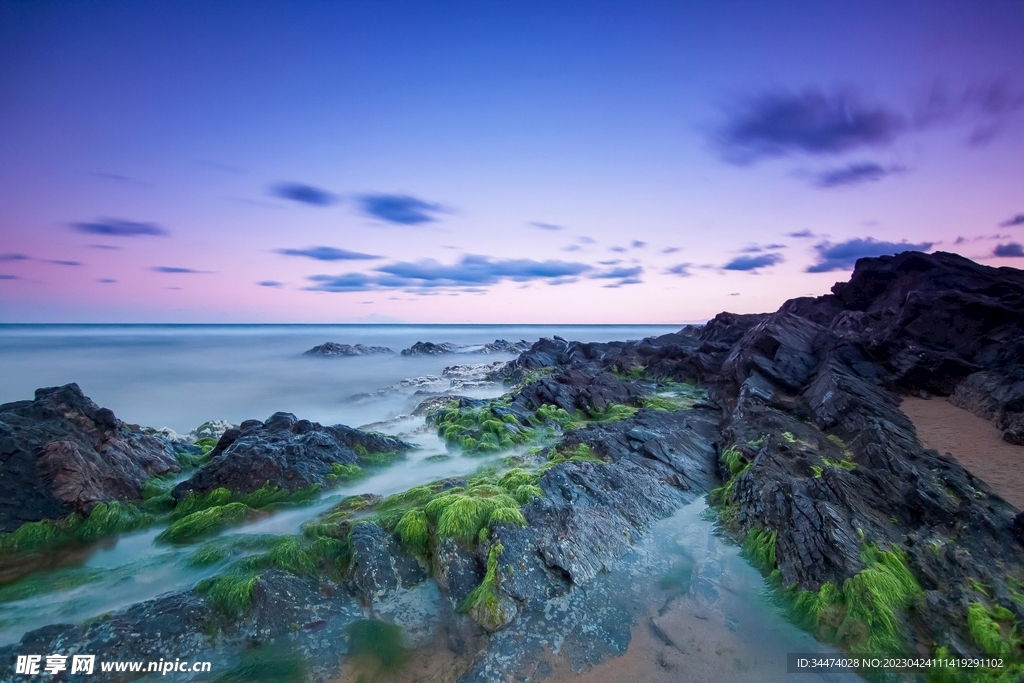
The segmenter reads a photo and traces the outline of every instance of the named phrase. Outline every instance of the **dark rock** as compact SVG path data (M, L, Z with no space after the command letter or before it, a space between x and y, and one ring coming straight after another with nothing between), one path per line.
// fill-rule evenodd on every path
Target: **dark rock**
M362 453L378 453L409 450L412 445L393 437L358 430L343 425L325 426L305 420L298 420L293 414L280 412L270 417L265 423L255 420L246 420L236 429L227 429L211 453L211 459L194 473L192 477L174 488L173 494L179 501L189 492L204 493L216 488L225 487L237 493L246 493L259 489L267 483L289 491L296 491L317 484L325 484L334 464L359 464Z
M117 419L109 409L101 408L83 394L76 383L60 387L37 389L34 399L0 405L0 532L8 532L27 522L63 517L73 512L86 514L99 503L114 501L138 501L145 482L150 478L181 470L173 449L166 440L145 434Z
M435 569L433 575L443 593L449 596L456 606L460 605L481 582L485 572L484 564L476 554L468 550L453 539L445 539L440 542L435 554Z
M332 357L364 356L368 355L389 354L395 353L390 348L378 346L368 346L361 344L352 345L333 342L326 342L303 353L304 356Z
M403 549L392 535L374 523L364 521L353 528L351 534L352 557L349 572L349 589L367 605L371 605L376 601L401 588L408 588L422 582L426 577L426 572L417 560Z
M456 352L461 346L448 342L437 344L430 342L417 342L409 348L401 351L401 355L406 356L431 355L442 355Z

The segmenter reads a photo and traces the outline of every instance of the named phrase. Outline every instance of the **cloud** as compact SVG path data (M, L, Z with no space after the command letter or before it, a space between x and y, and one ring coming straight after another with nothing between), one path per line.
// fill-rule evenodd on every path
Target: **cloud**
M729 119L718 132L716 140L728 161L740 164L797 153L816 155L835 154L863 147L888 145L908 126L904 116L883 106L866 105L850 90L828 93L811 88L798 93L777 91L749 98L729 112Z
M614 246L609 248L610 251L618 253L623 253L627 251L628 250L624 247L618 246Z
M597 262L601 265L609 266L613 265L617 265L622 262L622 259L612 259L614 260L601 261Z
M562 248L561 250L567 252L572 252L579 251L583 248L577 244L573 244Z
M108 250L120 250L123 248L119 246L110 245L98 244L91 244L86 246L93 249Z
M600 279L612 279L633 278L639 275L643 272L643 268L639 266L627 267L614 268L607 271L598 272L590 275L591 278Z
M693 274L688 269L693 265L690 263L681 263L667 269L664 273L684 277L688 277Z
M724 270L741 271L755 271L761 268L772 266L784 260L781 254L775 253L769 253L756 256L741 256L734 259L724 266Z
M114 279L106 278L102 278L95 281L98 283L102 283L106 284L113 283L117 283L118 281Z
M814 273L851 269L859 258L887 255L910 250L917 251L928 251L933 245L932 241L915 244L904 241L898 243L876 240L868 236L867 238L855 238L836 244L828 242L823 242L815 246L818 256L818 262L808 267L805 272Z
M637 240L633 240L630 246L633 248L642 248L646 247L646 242Z
M914 123L919 129L937 125L951 125L967 123L972 127L966 142L974 147L986 144L998 136L1007 120L1024 107L1024 92L1014 90L1004 82L993 82L970 85L957 93L951 92L948 86L938 82L933 84L928 94L917 106L913 117Z
M257 283L259 286L266 287L279 287L283 285L283 283L277 281L269 280L264 280L266 281L261 281Z
M76 223L71 226L74 230L85 233L102 235L131 237L138 236L163 236L169 234L165 229L153 223L145 223L107 218L88 223Z
M788 233L786 233L786 236L797 238L813 238L817 236L811 231L806 229L802 230Z
M551 282L589 272L593 267L582 263L551 260L541 262L528 259L501 260L484 256L466 255L456 264L448 265L429 259L414 262L399 262L376 268L374 274L352 273L335 276L317 275L308 278L316 284L308 289L334 292L361 291L396 288L416 291L426 289L453 287L461 289L491 285L507 280L516 282L545 281Z
M556 231L565 230L564 226L542 222L533 221L528 223L530 226L544 230L551 231Z
M852 163L842 167L826 170L814 175L813 184L820 188L830 188L850 186L872 181L877 181L887 176L903 172L905 168L898 166L885 167L873 162L863 162L861 163Z
M329 206L338 200L337 196L330 192L307 184L290 182L283 182L270 187L270 195L314 206Z
M8 274L0 274L0 280L15 280L19 279L17 276Z
M582 244L595 244L596 240L588 236L578 236L576 241Z
M325 246L317 246L304 249L276 249L275 253L291 256L300 256L323 261L356 260L371 260L384 258L380 256L351 251Z
M28 260L31 258L29 256L24 254L18 253L8 253L0 255L0 262L9 261L19 261Z
M150 269L160 273L175 274L205 274L211 271L204 271L180 267L158 266Z
M641 284L642 280L638 278L626 278L614 283L604 285L605 288L618 288L622 286L634 284Z
M1024 257L1024 247L1019 243L1009 243L1005 244L1001 244L996 246L992 254L997 257L1002 257L1017 258Z
M739 250L740 253L760 253L766 251L772 251L787 248L787 245L774 243L773 244L763 245L752 244Z
M393 224L406 225L418 225L436 220L432 214L440 212L444 210L441 205L425 201L408 195L386 194L365 194L359 198L364 212L371 216Z
M677 247L668 247L661 250L662 255L663 254L670 254L675 253L679 251L681 251L681 249Z
M1007 220L1000 223L999 224L1000 227L1013 227L1015 226L1024 225L1024 214L1019 214Z
M57 265L66 266L81 266L85 265L82 262L70 260L46 260L45 262Z
M90 175L94 177L127 185L142 187L153 187L155 186L151 183L143 181L127 176L121 174L100 172L90 173Z

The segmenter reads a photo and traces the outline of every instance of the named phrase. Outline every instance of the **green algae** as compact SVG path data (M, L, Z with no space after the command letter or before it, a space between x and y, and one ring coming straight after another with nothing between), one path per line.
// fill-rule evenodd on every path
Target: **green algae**
M283 645L274 643L264 644L244 650L240 653L239 662L232 669L217 676L212 683L303 683L307 680L308 668L302 656Z
M235 617L245 613L252 604L254 588L259 579L259 575L244 571L236 571L227 572L212 578L201 581L195 587L196 592L207 597L211 603L226 615Z
M506 621L504 612L498 592L500 581L498 570L498 562L505 548L500 544L494 544L489 550L485 576L481 582L465 599L459 606L458 611L465 614L469 614L480 624L485 627L494 630Z
M96 505L86 518L75 513L59 520L45 520L23 524L15 531L5 534L0 534L0 552L32 552L71 543L88 543L109 535L137 530L148 526L154 522L154 517L133 505L116 501Z
M236 525L254 517L255 510L240 502L234 502L223 505L201 509L176 520L155 538L157 542L181 543L188 542L200 537L216 533L229 526Z

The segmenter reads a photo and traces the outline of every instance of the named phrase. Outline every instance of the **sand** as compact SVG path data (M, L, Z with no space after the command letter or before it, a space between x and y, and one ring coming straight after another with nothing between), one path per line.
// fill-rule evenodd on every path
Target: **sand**
M945 398L936 397L929 400L909 396L904 398L901 408L914 424L920 441L927 447L951 455L973 474L984 481L998 494L1018 509L1024 509L1024 447L1011 444L1002 440L1001 432L990 422L952 404Z

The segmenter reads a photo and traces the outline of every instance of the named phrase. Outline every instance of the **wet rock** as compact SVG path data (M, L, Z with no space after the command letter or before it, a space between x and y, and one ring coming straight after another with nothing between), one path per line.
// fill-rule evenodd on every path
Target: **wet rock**
M435 569L433 577L441 589L453 602L456 606L460 605L481 582L484 576L484 564L476 554L466 549L454 539L447 538L440 542L435 555Z
M409 450L412 445L394 437L354 429L343 425L325 426L306 420L300 420L290 413L278 412L264 423L256 420L245 421L237 428L226 430L211 453L211 459L189 478L174 488L173 494L179 501L189 492L204 493L222 486L238 493L247 493L258 489L269 483L287 491L296 491L317 484L325 484L334 464L358 464L366 454Z
M352 345L333 342L327 342L323 344L312 348L303 353L304 356L329 357L342 357L361 356L385 354L392 354L395 352L389 348L380 346L369 346L361 344Z
M410 348L401 350L401 355L406 356L441 355L457 352L462 346L455 344L446 342L438 344L431 342L424 342L420 341L413 344Z
M0 405L0 532L9 532L26 522L63 517L73 512L86 514L98 504L113 501L138 501L144 482L153 477L180 471L172 446L165 439L145 434L117 419L109 409L101 408L83 394L77 383L37 390L34 399Z
M403 549L391 534L372 522L365 522L356 525L352 530L351 537L352 558L350 564L348 586L365 604L370 605L400 588L408 588L422 582L426 577L426 572L417 560Z

